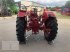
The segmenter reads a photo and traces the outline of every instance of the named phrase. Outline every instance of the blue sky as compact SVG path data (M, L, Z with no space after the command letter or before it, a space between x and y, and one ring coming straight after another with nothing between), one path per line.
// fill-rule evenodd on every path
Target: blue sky
M69 0L27 0L29 1L33 1L41 3L48 6L63 6L66 2L67 1ZM17 2L18 1L22 1L20 0L14 0Z

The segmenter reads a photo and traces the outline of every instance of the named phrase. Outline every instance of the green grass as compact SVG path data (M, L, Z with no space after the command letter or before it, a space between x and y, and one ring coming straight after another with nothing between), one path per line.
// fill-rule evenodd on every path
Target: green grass
M70 16L62 15L62 14L58 12L54 12L56 13L56 17L59 19L70 19Z

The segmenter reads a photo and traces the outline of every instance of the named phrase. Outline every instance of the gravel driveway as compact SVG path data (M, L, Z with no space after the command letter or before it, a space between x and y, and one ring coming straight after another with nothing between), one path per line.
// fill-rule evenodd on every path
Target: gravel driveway
M9 18L5 19L1 19L0 22L0 52L70 52L70 19L58 19L58 29L59 27L57 37L54 41L54 44L52 45L48 45L48 43L44 40L43 36L43 32L41 30L40 33L37 35L33 35L32 36L31 33L31 31L30 31L26 34L29 35L27 34L31 35L27 39L27 44L25 45L19 45L19 50L2 50L2 41L17 41L16 36L16 18L11 18L11 17L8 19Z

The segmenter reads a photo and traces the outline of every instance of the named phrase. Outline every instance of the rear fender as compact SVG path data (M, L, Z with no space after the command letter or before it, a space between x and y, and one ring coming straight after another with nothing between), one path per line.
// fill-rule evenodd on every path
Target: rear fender
M26 11L22 10L19 10L18 15L16 16L21 17L25 17L26 15Z
M56 17L55 16L55 14L51 11L49 11L47 12L48 16Z

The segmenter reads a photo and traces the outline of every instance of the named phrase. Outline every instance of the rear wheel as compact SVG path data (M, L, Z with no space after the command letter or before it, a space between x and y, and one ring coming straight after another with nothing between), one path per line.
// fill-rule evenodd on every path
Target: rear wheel
M21 42L26 43L25 35L26 31L26 22L25 17L17 17L16 26L16 34L17 32L16 36L17 34L17 38L19 42L19 43L23 43Z
M56 36L58 28L57 19L54 17L49 17L45 22L46 29L48 29L49 26L50 31L47 32L47 31L44 32L44 36L45 38L48 42L52 42L52 40L54 40Z

